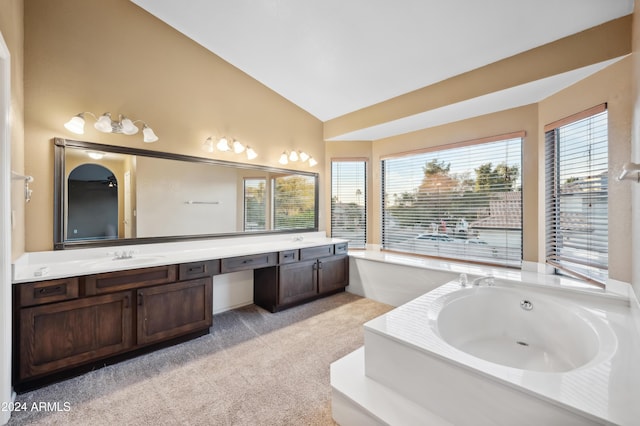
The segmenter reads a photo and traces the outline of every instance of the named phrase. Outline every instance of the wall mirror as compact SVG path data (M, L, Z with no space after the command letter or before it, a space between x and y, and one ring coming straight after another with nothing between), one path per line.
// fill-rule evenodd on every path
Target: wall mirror
M318 231L318 173L312 173L189 156L57 138L54 142L55 159L54 176L54 249L148 243L246 235Z

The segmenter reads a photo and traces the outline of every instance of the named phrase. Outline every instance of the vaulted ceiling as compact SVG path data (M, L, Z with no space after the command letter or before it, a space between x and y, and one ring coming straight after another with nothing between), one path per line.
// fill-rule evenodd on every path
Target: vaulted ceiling
M182 2L167 0L130 0L325 123L335 121L394 98L428 87L632 13L634 0L539 0L533 1L491 0L487 1L459 0L454 2L430 0L334 0L312 1L286 0L193 0ZM620 57L613 57L461 100L399 117L381 118L374 122L324 134L330 140L373 140L479 115L536 102L611 64Z

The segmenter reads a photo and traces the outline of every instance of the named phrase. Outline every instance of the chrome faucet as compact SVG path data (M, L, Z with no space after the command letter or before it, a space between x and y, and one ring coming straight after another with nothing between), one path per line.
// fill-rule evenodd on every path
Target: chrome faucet
M128 251L124 250L120 252L117 252L119 251L114 252L114 256L113 260L127 259L131 259L136 251L134 250L130 250Z
M304 237L299 235L298 236L294 236L293 239L294 242L299 242L303 241Z
M472 281L472 285L475 286L480 286L482 283L486 283L488 287L489 286L493 286L495 283L495 279L493 275L488 275L476 278Z

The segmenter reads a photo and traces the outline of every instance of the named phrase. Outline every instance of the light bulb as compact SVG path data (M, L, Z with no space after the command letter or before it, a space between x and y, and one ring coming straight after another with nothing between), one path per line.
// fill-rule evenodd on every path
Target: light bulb
M111 117L110 113L104 113L97 121L94 125L95 128L100 131L106 133L111 133L113 129Z
M313 166L317 165L317 161L312 157L310 157L309 160L309 166L311 167L315 167Z
M280 164L284 165L288 164L288 157L286 152L283 152L280 157L279 162Z
M152 129L145 124L144 123L143 132L143 141L146 143L150 143L155 142L159 139L155 134Z
M212 137L208 137L203 144L202 149L210 153L214 152L215 149L214 144Z
M246 154L248 159L251 160L255 159L257 156L257 154L254 149L248 146L247 147Z
M298 155L296 151L291 151L290 155L289 156L289 160L292 161L298 161Z
M228 141L225 137L221 137L223 138L220 138L216 146L219 151L225 152L230 150L229 143L228 145Z
M234 139L232 146L235 153L238 154L242 153L245 149L244 145L243 145L238 141Z
M138 133L139 129L135 126L131 120L125 117L123 117L120 123L121 124L122 132L123 133L127 135L133 135L137 133Z
M84 127L85 123L84 119L84 115L85 114L81 113L71 118L71 119L63 125L68 130L76 134L80 134L80 135L84 134Z
M311 157L305 152L300 151L299 154L300 160L304 162L308 160Z

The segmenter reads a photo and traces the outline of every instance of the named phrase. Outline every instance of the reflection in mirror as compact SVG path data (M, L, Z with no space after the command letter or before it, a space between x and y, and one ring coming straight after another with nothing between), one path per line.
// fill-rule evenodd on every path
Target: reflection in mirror
M95 164L82 164L72 170L68 178L68 217L67 240L104 239L118 238L118 190L117 181L112 171L103 166Z
M187 156L59 139L55 139L56 160L55 171L54 248L59 249L81 246L143 243L259 233L317 231L318 174L251 165Z

